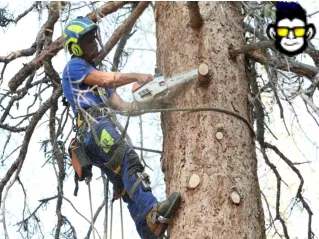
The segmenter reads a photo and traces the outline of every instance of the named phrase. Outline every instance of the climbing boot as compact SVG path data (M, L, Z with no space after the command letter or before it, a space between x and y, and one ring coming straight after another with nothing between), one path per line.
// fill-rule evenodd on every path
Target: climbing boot
M157 237L161 238L164 234L168 226L168 225L171 221L173 216L178 209L181 203L181 197L180 193L176 192L174 192L164 201L154 206L148 214L147 213L146 220L148 225L152 230Z

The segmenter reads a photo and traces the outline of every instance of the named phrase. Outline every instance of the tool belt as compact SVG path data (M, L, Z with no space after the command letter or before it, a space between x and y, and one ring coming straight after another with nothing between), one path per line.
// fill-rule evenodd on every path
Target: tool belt
M110 117L110 113L109 115L108 110L109 112L108 108L104 107L94 106L93 107L85 109L85 110L90 116L94 118L103 116L106 117ZM77 120L77 127L80 128L85 121L85 117L84 117L82 112L80 111L78 111Z
M83 181L85 178L93 176L91 171L92 167L92 163L88 157L87 157L82 144L75 138L73 138L70 143L68 150L69 150L69 154L71 158L71 162L74 169L76 173L76 175L79 181Z

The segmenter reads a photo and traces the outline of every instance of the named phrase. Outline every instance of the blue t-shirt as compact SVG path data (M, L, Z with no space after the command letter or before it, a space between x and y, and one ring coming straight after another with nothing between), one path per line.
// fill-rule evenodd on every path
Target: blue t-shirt
M70 104L75 115L77 115L77 108L89 108L93 106L99 105L103 105L103 101L100 96L96 86L87 85L83 81L85 77L95 69L94 67L81 58L74 58L69 61L64 69L62 76L62 86L64 94ZM116 91L114 89L107 89L108 97Z

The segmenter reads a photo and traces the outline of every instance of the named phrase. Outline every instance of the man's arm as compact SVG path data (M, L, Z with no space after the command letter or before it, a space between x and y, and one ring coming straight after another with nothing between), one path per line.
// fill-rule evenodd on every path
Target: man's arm
M115 88L134 82L138 82L142 84L146 84L147 83L153 79L152 75L148 74L130 73L108 72L103 72L96 70L94 70L88 74L84 79L84 83L90 85L97 85L104 88Z
M128 110L128 112L130 115L131 116L137 116L142 115L140 112L130 113L132 110L137 110L135 102L127 102L122 99L117 93L118 92L115 92L111 95L110 100L110 104L111 108L115 109L116 110ZM123 115L128 115L124 113Z
M122 99L117 92L113 92L109 99L110 101L110 105L113 109L118 110L134 110L135 108L135 103L133 102L127 102Z

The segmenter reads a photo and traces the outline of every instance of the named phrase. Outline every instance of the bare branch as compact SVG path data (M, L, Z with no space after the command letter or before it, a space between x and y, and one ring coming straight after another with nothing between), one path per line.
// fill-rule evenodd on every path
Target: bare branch
M37 46L36 43L33 43L31 47L27 49L24 49L13 52L6 56L0 56L0 62L8 63L11 62L11 61L21 57L32 56L36 51Z
M62 89L63 88L59 87L46 102L44 102L42 106L40 108L34 115L31 120L26 130L21 149L18 157L15 161L11 166L3 178L1 179L0 184L0 199L2 198L2 193L5 186L10 179L14 172L18 169L17 173L18 175L20 171L27 153L30 140L34 130L37 124L44 114L50 107L52 103L56 101L62 94ZM1 205L1 201L0 200L0 205Z
M3 123L8 115L15 101L17 101L23 98L28 92L28 87L29 89L30 84L33 79L35 75L36 74L32 74L28 79L26 83L26 86L16 95L11 98L0 119L0 123ZM2 102L2 99L1 100Z
M80 216L90 224L91 224L90 220L88 219L82 214L77 210L70 200L63 196L63 199L67 201L79 216ZM96 228L95 227L95 231L98 233Z
M305 103L309 105L317 115L319 118L319 109L314 103L305 93L301 92L299 93L301 94L299 94L301 98L305 101Z
M61 36L46 48L42 50L41 54L40 54L30 62L20 69L10 81L8 85L11 91L15 91L21 85L25 79L35 71L39 69L45 62L51 59L63 48L63 36ZM105 16L114 12L127 3L128 2L109 2L98 8L98 12L104 16ZM95 11L87 15L92 21L96 21L96 16Z
M103 5L99 8L93 11L86 16L94 22L96 22L99 18L103 18L108 15L116 11L122 7L131 2L125 1L118 1L120 2L114 1L116 2L109 2Z
M309 54L309 55L314 61L316 66L318 67L319 65L319 51L315 49L315 48L311 42L309 40L308 43L309 47L304 51L305 53ZM251 27L249 24L245 23L244 24L244 29L251 33L252 34L256 37L261 41L268 41L270 40L266 38L264 34L255 28Z
M316 89L318 84L319 84L319 74L317 74L314 78L313 82L312 83L308 89L306 90L306 94L310 97L312 98L314 93Z
M129 39L134 33L135 32L131 33L131 32L134 25L133 25L125 31L122 36L120 40L116 50L113 58L113 62L112 66L111 71L120 71L118 70L121 57L123 54L124 48L126 44Z
M272 88L274 95L280 111L280 118L283 119L284 124L287 132L288 132L288 135L290 135L288 128L286 124L286 121L284 115L284 110L281 103L280 99L278 95L274 80L275 78L277 83L278 80L276 76L273 72L273 68L268 66L267 64L266 69L267 73L271 88Z
M273 150L297 175L300 181L296 196L301 202L303 206L306 210L308 213L308 239L312 239L313 233L311 228L312 218L313 213L312 212L309 206L305 200L302 195L304 180L300 172L290 160L283 154L281 152L277 147L268 143L265 143L265 147Z
M42 48L47 46L52 42L52 38L54 26L60 16L60 11L62 12L67 4L67 2L63 1L58 2L53 0L50 4L50 8L49 12L48 19L43 25L40 30L36 38L37 48L37 56L42 50Z
M300 75L306 76L311 82L315 76L315 75L319 73L319 69L315 67L305 64L301 63L291 60L288 61L290 65L288 66L285 61L283 61L279 59L271 58L265 54L260 52L255 51L251 53L247 53L248 57L257 62L264 65L270 64L269 65L274 67L277 69L283 70L287 71L289 69L290 71Z
M52 200L56 199L57 197L58 196L54 196L49 198L39 200L40 203L36 209L26 218L24 220L17 223L18 225L27 223L28 220L34 216L37 211L41 208L41 206L47 203Z
M125 31L130 28L134 25L136 21L148 6L150 2L139 2L138 6L135 9L132 13L122 24L122 25L117 28L104 46L101 52L100 53L94 60L95 63L98 64L105 58L108 53L112 50L115 45L119 40Z
M239 55L240 54L245 54L249 52L265 49L273 47L273 42L269 41L261 41L257 43L253 43L246 45L245 45L238 49L230 49L229 52L230 57L233 59Z
M256 137L259 144L261 148L261 152L266 163L271 169L275 175L277 179L277 184L276 207L276 216L275 220L279 220L283 228L283 229L286 239L289 239L288 231L285 222L281 216L280 211L280 207L281 187L281 183L282 179L275 165L271 163L266 153L266 151L264 135L265 130L264 129L264 119L265 115L264 110L262 106L261 100L259 92L258 85L255 78L257 74L254 68L248 65L250 74L248 74L252 88L252 92L256 95L256 97L254 101L254 106L255 104L257 114L256 115L256 122L257 128Z
M72 238L69 236L73 236L73 239L77 239L77 235L74 227L71 223L67 218L67 217L62 215L63 224L67 223L68 224L69 224L71 232L69 233L64 233L67 238Z
M277 180L277 185L276 204L276 216L275 220L279 220L283 228L283 229L286 239L289 239L288 230L286 224L284 220L281 216L280 210L281 184L282 179L275 165L271 163L266 153L265 147L265 143L262 143L261 146L261 151L267 165L271 168L273 172L276 176Z
M60 149L57 140L55 126L56 113L58 108L57 101L57 99L51 103L50 114L49 122L50 134L50 142L52 146L53 150L53 155L57 163L59 169L58 174L58 197L56 209L56 213L58 217L58 220L55 233L55 238L58 239L60 238L60 234L61 228L63 224L63 216L61 212L61 210L63 199L63 181L65 177L64 160L63 154Z
M37 6L39 2L37 1L35 1L32 5L21 14L19 15L18 16L18 17L13 21L17 24L19 20L20 20L24 17L30 12Z
M0 123L0 128L7 130L11 132L17 132L15 133L20 132L26 131L27 127L28 126L19 128L17 127L11 126L7 124Z
M106 203L106 202L105 198L97 209L93 217L93 222L95 222L99 214L102 210ZM90 227L85 238L88 239L90 238L91 233L92 229L92 225L90 223ZM99 234L98 235L100 238Z
M246 30L255 36L261 41L268 41L270 40L266 38L268 37L265 37L263 33L250 26L249 24L245 23L244 24L244 30Z

